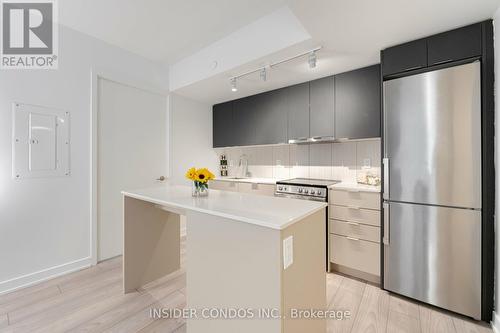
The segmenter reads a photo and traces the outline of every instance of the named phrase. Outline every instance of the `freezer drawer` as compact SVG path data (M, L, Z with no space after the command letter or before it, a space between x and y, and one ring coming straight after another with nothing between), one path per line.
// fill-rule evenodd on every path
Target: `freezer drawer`
M478 319L481 317L481 212L476 210L398 203L388 203L389 222L386 226L389 230L389 243L384 245L384 279L383 284L385 289L456 312Z

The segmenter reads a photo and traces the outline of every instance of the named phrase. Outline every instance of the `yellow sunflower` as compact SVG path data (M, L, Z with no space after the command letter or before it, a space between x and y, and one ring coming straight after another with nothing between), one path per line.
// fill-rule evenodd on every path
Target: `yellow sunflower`
M197 173L196 168L192 167L187 172L185 176L186 178L194 181L197 180Z
M214 178L214 176L208 169L204 168L200 169L198 169L196 173L196 181L203 183L205 183Z

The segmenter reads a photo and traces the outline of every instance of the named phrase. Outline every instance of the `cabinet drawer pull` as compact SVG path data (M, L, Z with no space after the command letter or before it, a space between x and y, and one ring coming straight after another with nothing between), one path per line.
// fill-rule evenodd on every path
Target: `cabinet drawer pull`
M346 236L347 239L353 241L359 241L359 239L358 238L354 238L352 237Z
M348 209L358 210L361 208L358 206L347 206Z
M351 222L347 221L346 223L350 225L356 226L360 226L360 224L355 222Z
M315 137L311 137L306 141L311 142L331 142L335 141L335 138L332 136L313 136Z
M300 137L302 138L290 139L289 138L288 143L291 144L307 143L308 142L308 138L304 137Z
M433 63L432 65L436 65L445 63L453 61L453 59L445 59L447 60L443 60L438 62Z
M412 66L414 67L407 68L403 70L404 72L413 70L421 68L423 66Z
M347 192L354 193L358 193L361 192L357 189L348 189Z

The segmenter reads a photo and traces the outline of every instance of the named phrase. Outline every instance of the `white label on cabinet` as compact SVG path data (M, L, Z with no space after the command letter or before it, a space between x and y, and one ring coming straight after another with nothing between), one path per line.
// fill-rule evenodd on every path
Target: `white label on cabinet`
M290 236L283 240L283 259L284 269L287 269L293 262L293 236Z

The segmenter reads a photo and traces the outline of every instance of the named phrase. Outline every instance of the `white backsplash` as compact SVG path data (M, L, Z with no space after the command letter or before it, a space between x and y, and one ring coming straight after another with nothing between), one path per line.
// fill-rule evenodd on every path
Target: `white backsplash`
M324 179L334 179L349 182L355 182L358 176L368 172L380 176L381 163L380 138L371 140L353 141L339 143L334 143L295 145L284 145L253 147L219 148L215 149L218 155L225 154L228 160L228 177L234 177L238 175L238 161L243 154L247 155L249 164L248 169L251 177L284 179L302 177Z

